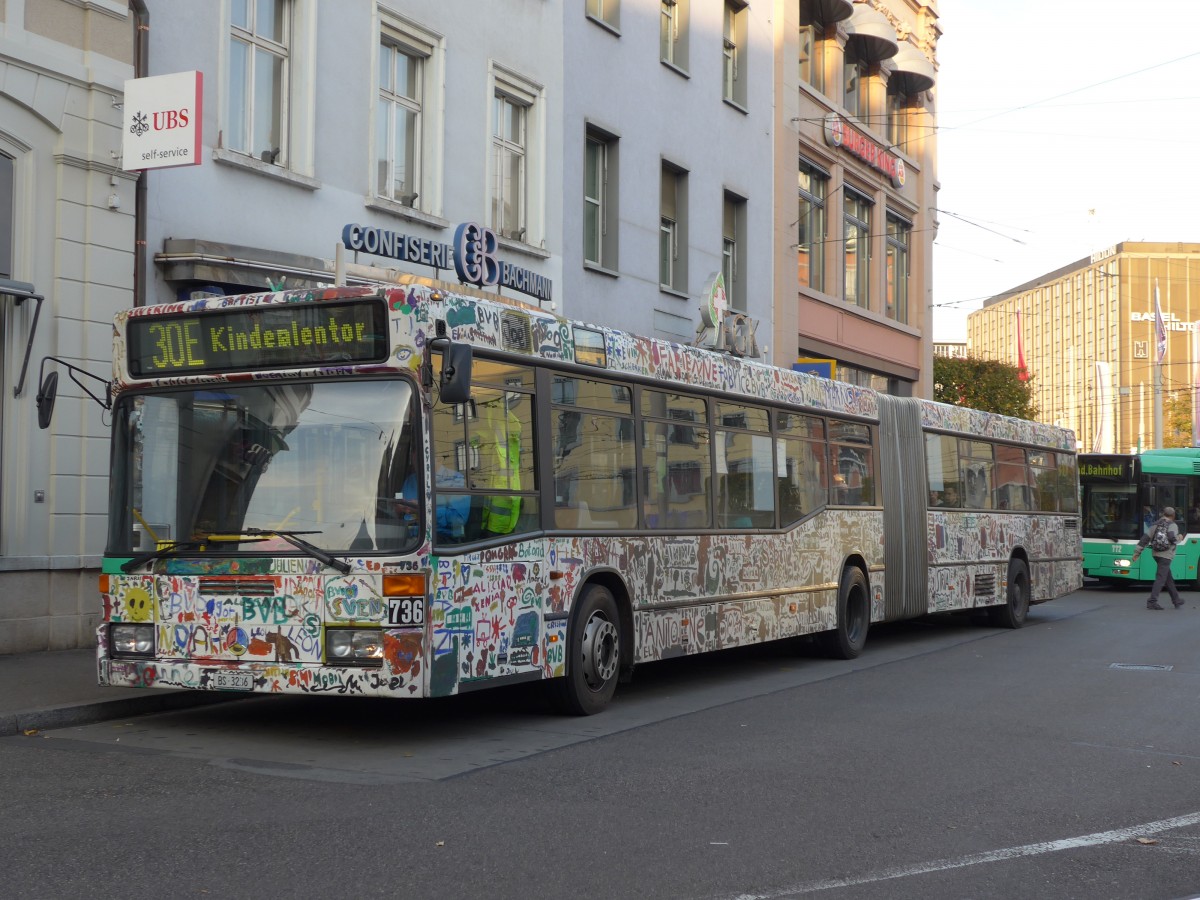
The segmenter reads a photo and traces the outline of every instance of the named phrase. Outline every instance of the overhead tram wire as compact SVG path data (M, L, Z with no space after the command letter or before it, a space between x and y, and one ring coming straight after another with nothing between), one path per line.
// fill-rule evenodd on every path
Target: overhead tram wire
M939 126L939 130L955 130L972 126L981 122L1027 109L1058 99L1141 74L1159 68L1200 56L1200 50L1174 59L1162 61L1143 68L1109 78L1087 85L1024 104L1006 109L971 121L962 125L954 126L943 125Z

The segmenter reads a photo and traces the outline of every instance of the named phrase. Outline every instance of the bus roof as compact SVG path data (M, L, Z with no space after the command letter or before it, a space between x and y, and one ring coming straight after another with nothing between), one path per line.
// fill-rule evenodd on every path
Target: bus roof
M296 303L320 303L379 298L385 302L391 321L392 350L384 367L413 370L420 362L420 349L434 336L437 321L444 322L448 337L480 348L581 366L602 376L605 371L781 403L879 420L879 396L874 390L795 371L701 347L635 335L610 327L569 320L523 302L417 276L408 276L393 284L280 291L231 296L215 296L121 311L114 320L118 348L130 318L199 315L212 311ZM1073 431L1050 425L919 399L921 425L927 428L1071 451L1076 447ZM115 383L121 391L147 381L130 375L126 360L119 352L114 359ZM229 372L161 378L160 384L228 380ZM346 365L297 370L297 374L347 373ZM381 363L360 368L378 372Z

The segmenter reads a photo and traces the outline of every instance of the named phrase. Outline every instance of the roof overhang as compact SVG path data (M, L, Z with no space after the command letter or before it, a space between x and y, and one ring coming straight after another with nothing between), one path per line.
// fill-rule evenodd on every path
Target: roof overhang
M899 52L890 60L896 71L889 77L889 87L894 83L898 84L901 92L908 94L914 94L931 89L936 81L936 77L934 67L920 50L908 42L901 44Z
M849 42L853 43L860 58L869 63L877 63L895 56L899 50L899 40L894 27L882 13L864 3L857 3L854 7L853 11L846 24Z

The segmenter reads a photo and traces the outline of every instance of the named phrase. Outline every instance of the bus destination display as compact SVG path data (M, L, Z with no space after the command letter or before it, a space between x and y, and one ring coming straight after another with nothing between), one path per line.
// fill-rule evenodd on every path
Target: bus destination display
M387 355L387 317L383 303L373 300L331 304L287 304L223 309L182 316L132 317L127 322L129 371L134 377L144 377L242 370L303 367L383 361Z

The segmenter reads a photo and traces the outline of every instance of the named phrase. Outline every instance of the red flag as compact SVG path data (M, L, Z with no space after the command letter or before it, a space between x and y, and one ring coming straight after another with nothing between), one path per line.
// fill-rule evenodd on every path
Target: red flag
M1016 328L1017 336L1018 378L1022 381L1028 381L1029 375L1026 366L1023 350L1023 344L1021 324L1021 309L1016 310L1017 322Z

